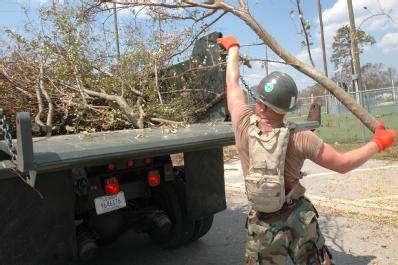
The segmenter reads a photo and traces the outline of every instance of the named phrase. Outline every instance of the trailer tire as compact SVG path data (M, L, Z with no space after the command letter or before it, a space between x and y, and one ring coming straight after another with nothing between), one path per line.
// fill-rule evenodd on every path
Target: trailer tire
M195 241L202 237L209 232L210 228L211 229L214 217L214 215L209 215L211 216L204 217L200 219L195 222L195 228L194 233L191 239L191 241Z
M177 193L174 187L167 183L164 186L159 188L153 195L154 202L162 208L170 218L172 222L172 226L171 231L167 234L161 234L154 231L150 231L149 234L153 241L162 247L167 249L171 249L176 248L189 241L194 231L194 222L187 222L183 214Z
M203 223L201 231L199 235L199 238L203 237L204 235L208 233L212 226L214 218L214 215L211 215L203 218Z
M190 242L193 235L195 231L195 220L189 219L187 218L187 214L185 188L185 184L183 178L179 174L178 176L175 176L175 178L172 184L177 195L177 196L181 210L184 228L183 229L183 234L181 240L181 244L184 244Z

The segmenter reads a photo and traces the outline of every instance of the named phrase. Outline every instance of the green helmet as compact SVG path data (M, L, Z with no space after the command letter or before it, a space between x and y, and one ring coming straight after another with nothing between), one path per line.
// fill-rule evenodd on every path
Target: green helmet
M276 112L281 113L285 113L294 109L297 101L298 92L297 87L293 79L288 75L284 73L275 71L271 73L261 80L254 93L254 97L272 109Z

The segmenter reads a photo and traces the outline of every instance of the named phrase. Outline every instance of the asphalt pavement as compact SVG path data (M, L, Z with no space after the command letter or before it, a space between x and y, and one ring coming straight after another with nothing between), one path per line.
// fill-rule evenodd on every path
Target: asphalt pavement
M337 265L398 265L398 254L396 250L398 243L398 226L390 223L397 219L396 209L398 186L398 162L380 161L372 160L356 171L343 175L334 173L307 162L304 169L308 175L301 181L306 187L310 198L320 211L320 227ZM244 226L248 206L244 191L239 160L234 160L225 164L227 201L228 209L215 215L214 223L209 233L199 240L176 250L164 250L155 245L147 235L129 231L121 236L117 241L110 245L101 247L95 259L85 264L102 265L238 265L244 264L245 231ZM379 219L366 218L384 216L388 219Z
M303 170L306 175L300 182L307 188L306 196L310 198L314 204L324 207L332 208L335 210L347 211L369 215L377 217L381 216L386 217L398 217L398 161L392 161L371 160L360 167L346 174L340 174L323 168L308 160L304 164ZM226 189L231 192L244 192L244 183L239 160L234 160L225 164L225 175Z
M247 207L246 199L242 194L227 192L228 209L215 215L214 223L209 233L199 240L175 250L164 250L155 245L147 235L130 231L122 235L117 241L110 245L101 247L95 259L85 264L100 265L226 265L244 265L244 251L246 234L244 229ZM361 220L351 220L345 217L322 213L319 221L321 228L333 255L336 265L397 265L398 255L394 249L398 245L397 232L391 233L391 225L381 228L379 224ZM290 261L288 265L293 265Z
M323 168L307 160L302 170L307 174L301 181L307 190L306 196L310 198L319 211L321 216L319 220L321 230L327 240L327 244L331 249L337 265L363 264L376 265L398 265L398 254L396 250L398 243L398 162L370 160L359 168L346 174L339 174ZM229 209L247 212L248 208L245 196L244 184L240 167L240 160L234 160L225 164L225 178L227 194L229 194Z

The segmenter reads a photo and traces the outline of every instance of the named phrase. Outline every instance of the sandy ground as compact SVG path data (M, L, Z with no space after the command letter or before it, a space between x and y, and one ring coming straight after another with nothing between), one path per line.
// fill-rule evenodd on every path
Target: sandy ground
M398 253L396 249L398 245L398 162L370 160L359 169L343 175L330 171L318 166L310 161L306 161L303 169L308 175L301 180L307 191L307 195L318 209L321 215L319 220L322 231L327 239L327 243L334 251L336 264L363 264L398 265ZM248 211L242 175L240 168L240 161L234 156L225 162L225 180L229 207L234 210ZM351 260L345 255L339 255L339 253L350 254Z

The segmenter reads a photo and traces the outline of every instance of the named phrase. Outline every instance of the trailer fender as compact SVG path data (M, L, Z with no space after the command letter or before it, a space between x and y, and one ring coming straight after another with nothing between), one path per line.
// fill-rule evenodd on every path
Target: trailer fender
M69 264L76 256L76 246L74 216L74 203L73 188L70 173L66 171L38 174L35 189L26 184L17 174L15 171L9 170L8 174L11 178L5 178L0 180L0 239L0 264Z

